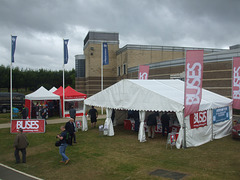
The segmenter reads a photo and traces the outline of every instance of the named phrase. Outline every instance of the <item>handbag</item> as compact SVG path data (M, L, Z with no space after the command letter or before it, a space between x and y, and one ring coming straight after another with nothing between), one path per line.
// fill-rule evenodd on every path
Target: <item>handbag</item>
M61 143L60 141L56 141L55 144L56 147L58 147L62 144Z

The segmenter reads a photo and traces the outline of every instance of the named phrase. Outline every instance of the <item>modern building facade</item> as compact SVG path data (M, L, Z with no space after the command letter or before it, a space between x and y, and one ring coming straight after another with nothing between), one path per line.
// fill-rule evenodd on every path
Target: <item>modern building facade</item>
M89 31L84 41L84 55L75 55L76 67L76 88L77 90L90 96L100 91L101 89L101 46L102 42L107 42L109 51L109 65L103 66L104 81L103 79L104 89L110 86L120 80L125 78L132 79L138 79L138 69L139 65L149 65L149 79L166 79L177 78L184 79L185 57L186 50L191 50L204 49L204 63L203 86L204 88L227 97L231 97L232 65L232 57L240 55L240 45L231 46L230 49L202 48L184 47L166 46L134 45L128 44L121 48L119 48L119 33L97 32Z

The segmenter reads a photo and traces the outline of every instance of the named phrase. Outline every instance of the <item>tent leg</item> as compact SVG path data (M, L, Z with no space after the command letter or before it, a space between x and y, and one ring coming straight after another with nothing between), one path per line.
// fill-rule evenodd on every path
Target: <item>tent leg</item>
M212 142L214 138L213 129L213 118L211 118L211 126L212 136L211 140L212 138ZM212 116L213 114L213 110L211 108L210 113L211 111L211 117L214 117Z
M186 127L185 118L184 116L183 123L183 131L184 129L183 137L184 135L183 140L183 149L186 149Z

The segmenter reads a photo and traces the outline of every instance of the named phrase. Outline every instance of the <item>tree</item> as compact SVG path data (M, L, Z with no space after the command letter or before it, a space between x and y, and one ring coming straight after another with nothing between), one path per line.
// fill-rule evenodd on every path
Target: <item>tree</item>
M28 90L33 91L37 90L39 87L43 86L48 89L52 88L53 86L58 87L62 86L63 82L63 74L62 70L56 71L41 69L37 70L25 69L20 69L17 67L13 69L13 89L15 89L18 91L20 88L25 90L26 93ZM1 65L0 68L0 88L8 88L8 91L10 91L10 67ZM69 71L65 71L65 87L70 86L74 88L75 88L75 70L73 69Z

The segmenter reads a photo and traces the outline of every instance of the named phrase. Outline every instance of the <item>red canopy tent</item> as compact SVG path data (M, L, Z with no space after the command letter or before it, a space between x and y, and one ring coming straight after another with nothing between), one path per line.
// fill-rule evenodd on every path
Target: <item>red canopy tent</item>
M76 110L76 116L82 116L83 114L83 103L85 98L86 100L87 96L88 95L78 92L69 86L65 88L64 92L65 96L64 95L65 109L65 117L69 117L69 110L72 105L73 105ZM61 101L62 117L63 115L63 88L61 85L57 90L53 92L55 94L60 96Z

